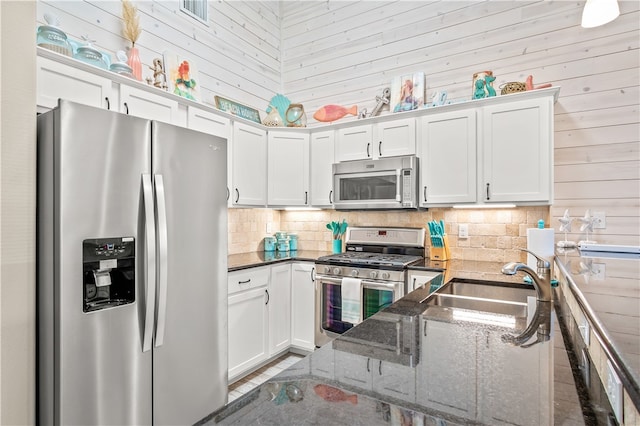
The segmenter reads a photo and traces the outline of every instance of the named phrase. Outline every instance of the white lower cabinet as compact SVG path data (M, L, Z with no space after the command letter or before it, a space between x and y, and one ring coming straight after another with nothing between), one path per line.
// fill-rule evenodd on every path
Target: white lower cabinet
M268 290L268 298L267 302L268 306L269 324L269 357L273 356L289 348L291 341L291 265L288 263L271 266L270 279Z
M416 399L416 380L406 380L407 377L416 377L414 368L351 353L339 351L335 351L335 380L350 385L413 403Z
M233 380L268 358L268 318L266 286L230 295L228 299L228 368L229 382Z
M417 400L420 405L474 420L477 414L476 386L477 382L476 368L478 339L476 331L468 326L452 323L429 320L423 320L421 332L421 360L417 367Z
M296 262L291 265L291 343L292 347L310 351L313 351L315 347L314 338L314 302L315 298L314 279L314 263L308 263Z

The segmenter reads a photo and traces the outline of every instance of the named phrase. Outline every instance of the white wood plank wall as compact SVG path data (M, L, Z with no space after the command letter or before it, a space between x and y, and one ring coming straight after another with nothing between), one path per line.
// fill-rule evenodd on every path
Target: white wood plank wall
M370 111L375 105L375 98L394 76L421 70L426 74L427 101L438 90L447 90L450 98L459 101L470 99L472 75L476 71L491 70L497 78L494 87L510 81L524 81L528 75L533 75L535 84L551 83L562 87L555 111L555 201L551 209L552 227L558 228L558 219L567 207L573 217L583 216L587 208L606 213L606 229L597 229L593 238L601 243L640 245L640 101L639 43L640 1L620 1L621 16L609 25L590 29L580 28L580 22L584 1L338 1L284 2L282 13L283 86L289 99L304 103L309 118L322 105L333 103L348 106L355 104ZM578 222L574 222L570 240L585 239Z
M495 88L508 81L523 81L531 73L536 84L551 83L562 87L555 115L555 202L551 209L552 225L557 228L557 219L567 207L573 217L583 216L587 208L606 213L606 229L596 231L595 238L600 243L640 245L640 53L640 1L619 0L621 16L611 23L591 30L579 27L584 1L346 1L209 1L210 26L203 25L179 11L179 0L133 1L139 10L143 32L137 44L144 64L149 64L166 49L183 54L197 64L204 103L213 104L216 94L250 105L263 112L274 93L285 93L291 101L303 103L311 126L316 125L312 113L321 106L332 103L348 106L355 104L370 111L375 105L375 98L395 75L422 70L426 75L427 101L438 90L447 89L450 99L461 102L470 98L472 73L491 69L496 77ZM38 0L37 25L42 24L45 11L59 15L62 29L76 39L87 33L99 48L114 52L129 45L122 37L121 2L93 0L83 1ZM570 239L584 238L576 221Z
M273 95L281 91L280 4L276 1L221 1L209 0L209 26L205 25L180 11L180 0L140 1L132 0L132 4L137 7L143 31L137 42L143 66L143 77L150 77L152 61L166 50L184 55L197 67L203 103L214 105L214 95L219 95L264 111ZM74 39L79 41L84 34L95 40L94 46L111 54L114 59L116 50L125 50L130 44L122 35L122 7L120 1L90 0L85 1L37 0L37 26L42 25L45 11L59 16L61 29Z

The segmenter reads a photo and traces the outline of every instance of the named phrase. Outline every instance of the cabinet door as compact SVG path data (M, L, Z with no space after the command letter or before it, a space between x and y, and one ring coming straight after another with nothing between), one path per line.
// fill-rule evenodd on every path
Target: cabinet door
M373 391L383 395L387 395L396 398L414 403L416 402L416 372L414 368L381 360L373 360Z
M309 195L309 135L302 133L268 131L268 179L268 199L267 204L273 206L308 206L310 202Z
M229 140L230 134L230 129L231 125L229 119L208 111L189 105L187 108L187 127L199 131L224 138Z
M339 129L338 132L336 147L336 159L338 162L362 159L369 159L374 158L374 150L372 144L372 125L363 125Z
M335 161L335 131L325 131L311 134L310 149L310 180L311 204L315 207L332 207L333 183L332 165Z
M178 115L178 102L168 98L151 93L121 83L120 88L120 112L146 119L160 121L185 127L186 123Z
M367 357L351 353L339 351L335 351L335 380L345 384L358 387L367 390L371 390L373 383L373 376L372 374L373 368L377 368L377 360Z
M422 117L421 121L420 160L420 171L422 187L420 197L420 205L424 207L435 205L450 205L458 203L471 203L477 201L476 158L476 110L464 110L448 113L438 114Z
M292 274L291 279L291 345L302 349L313 351L315 347L314 340L314 307L315 293L313 276L314 272L314 265L311 263L294 263L291 267Z
M269 328L269 355L270 357L288 348L291 341L291 264L287 264L272 266L268 294Z
M265 206L267 199L266 193L267 189L266 183L267 169L267 138L265 130L242 123L234 122L233 127L232 148L233 152L232 159L232 181L233 189L231 193L233 206Z
M416 271L408 270L408 279L407 284L408 292L411 292L420 287L428 283L430 284L430 293L434 291L442 285L444 280L442 272L432 271Z
M421 336L421 360L417 367L417 403L421 405L457 415L470 420L475 420L477 411L476 390L477 336L476 331L458 324L429 320L423 320L423 328Z
M111 80L43 57L36 57L37 69L37 105L40 111L45 111L56 107L60 98L91 106L117 110L117 99L115 98Z
M268 332L267 287L261 287L229 296L228 301L228 353L229 381L231 382L245 372L249 370L268 358Z
M483 117L483 171L482 192L484 202L543 202L548 205L552 200L552 143L553 121L551 99L543 98L484 107L482 111Z
M372 147L373 151L373 156L378 158L405 155L412 155L416 153L416 127L414 118L404 119L378 123L376 126L376 133Z

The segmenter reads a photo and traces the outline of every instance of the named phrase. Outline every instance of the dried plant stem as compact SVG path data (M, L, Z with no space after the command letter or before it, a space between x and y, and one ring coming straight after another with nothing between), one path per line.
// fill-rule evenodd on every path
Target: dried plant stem
M123 36L131 42L133 47L139 36L140 36L141 30L139 23L139 18L137 14L137 8L128 0L122 0L122 11L124 23Z

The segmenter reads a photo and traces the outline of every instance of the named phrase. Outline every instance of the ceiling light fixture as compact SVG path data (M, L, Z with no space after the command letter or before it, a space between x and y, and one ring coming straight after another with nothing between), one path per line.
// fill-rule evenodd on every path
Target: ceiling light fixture
M620 13L619 6L617 0L587 0L583 10L581 26L585 28L591 28L603 25L616 19Z

